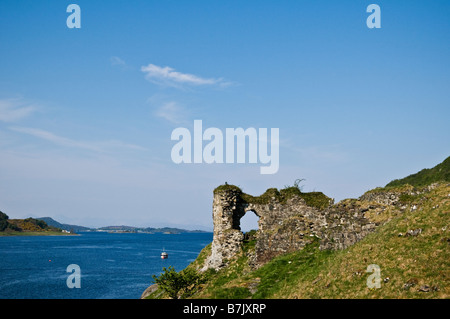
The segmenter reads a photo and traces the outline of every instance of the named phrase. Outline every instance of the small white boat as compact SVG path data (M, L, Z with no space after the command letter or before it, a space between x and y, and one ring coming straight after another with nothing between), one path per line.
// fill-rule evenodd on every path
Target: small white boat
M161 259L167 259L168 257L168 253L164 251L161 253Z

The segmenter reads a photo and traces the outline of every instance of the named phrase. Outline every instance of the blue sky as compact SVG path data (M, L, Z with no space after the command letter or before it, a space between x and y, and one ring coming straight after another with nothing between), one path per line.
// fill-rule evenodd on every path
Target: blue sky
M321 191L337 200L359 196L367 190L437 164L449 156L450 48L450 4L445 1L61 1L1 0L0 6L0 209L12 218L50 216L60 221L92 226L119 224L142 226L176 225L212 227L212 189L227 181L256 196L268 188L292 185L297 178L304 178L304 191ZM171 160L171 132L178 127L192 128L195 119L203 120L203 127L232 128L280 128L280 169L276 175L261 175L257 164L174 164ZM67 5L77 3L81 9L81 29L70 29L66 27ZM373 2L381 7L381 29L368 29L366 7Z

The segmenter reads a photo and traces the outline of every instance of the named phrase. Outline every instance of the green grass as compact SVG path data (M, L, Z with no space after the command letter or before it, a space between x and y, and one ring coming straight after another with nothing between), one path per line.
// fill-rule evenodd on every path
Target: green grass
M279 189L273 188L268 188L262 195L258 196L254 196L244 193L241 195L242 199L246 201L247 203L260 204L267 204L272 201L272 198L274 198L280 202L284 202L288 199L282 196L278 190Z
M308 206L315 207L319 209L324 209L332 204L332 199L327 196L321 192L302 192L298 186L289 186L279 190L275 188L270 188L265 191L262 195L258 196L254 196L244 193L238 186L226 184L217 187L214 191L215 194L221 192L234 191L240 193L241 198L246 202L250 204L261 204L259 205L267 204L274 200L284 204L290 199L296 196L303 198Z
M242 191L239 187L234 185L224 184L219 186L214 189L213 193L217 193L229 191L236 191L242 193Z
M320 209L324 209L331 205L333 202L333 200L321 192L315 192L303 193L303 191L300 195L301 198L303 198L308 206L313 207Z
M399 197L399 201L404 204L410 204L408 205L418 204L422 201L420 200L425 200L426 198L424 194L411 195L406 193L402 193Z
M448 298L450 259L448 243L448 233L445 229L449 217L448 204L441 209L432 209L428 207L413 211L409 210L391 221L359 242L345 250L334 252L323 265L315 265L318 269L315 281L302 274L292 284L276 293L280 296L291 298L311 298L315 297L326 298ZM369 273L364 272L369 264L376 264L380 266L382 279L390 278L386 282L382 281L380 289L368 289L366 283ZM399 236L400 233L405 234L408 230L422 228L423 232L416 237ZM409 289L403 289L405 283L414 278L418 279L418 285ZM424 293L417 290L424 285L431 287L437 287L438 291Z
M260 279L260 283L257 288L256 293L251 297L256 299L273 298L282 298L279 292L290 286L293 281L297 281L300 276L305 280L314 280L317 276L321 266L327 262L333 252L328 250L321 251L318 249L319 245L317 240L307 246L303 249L293 253L277 257L255 271L252 275Z
M447 157L443 162L430 169L423 169L417 173L413 174L401 179L397 179L392 181L385 186L389 187L395 187L408 184L414 186L423 186L428 185L432 183L441 181L450 182L450 157Z

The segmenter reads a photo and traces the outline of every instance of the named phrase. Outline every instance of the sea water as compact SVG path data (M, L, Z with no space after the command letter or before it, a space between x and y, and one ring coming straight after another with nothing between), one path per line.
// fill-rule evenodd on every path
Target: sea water
M162 273L162 268L172 266L178 271L183 269L196 258L201 250L212 241L212 233L153 234L135 233L119 233L85 232L77 236L22 236L0 237L0 299L138 299L146 288L152 284L152 275ZM80 288L69 288L67 284L67 278L73 274L67 271L67 267L72 264L80 266ZM161 259L161 253L164 249L169 255L169 259Z

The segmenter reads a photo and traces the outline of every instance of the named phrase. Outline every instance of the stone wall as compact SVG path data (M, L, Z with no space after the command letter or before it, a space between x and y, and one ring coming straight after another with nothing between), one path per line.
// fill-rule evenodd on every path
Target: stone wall
M264 199L247 195L235 186L227 185L227 187L219 187L214 191L213 204L213 213L214 233L210 256L206 261L203 270L210 268L218 269L226 265L227 261L239 252L243 242L244 236L240 229L240 220L246 213L253 212L259 217L255 251L252 262L256 268L278 255L301 249L307 244L318 238L321 249L343 249L357 242L375 229L376 225L368 220L364 215L367 210L352 202L341 203L333 205L318 208L306 204L305 200L298 194L292 194L288 197L280 197L277 190L265 193Z
M244 237L242 232L240 231L239 222L242 217L245 213L245 204L241 198L241 192L231 189L223 192L215 192L213 200L213 219L214 229L213 240L211 248L211 255L207 261L207 268L213 268L217 269L223 266L228 258L229 259L239 252Z

